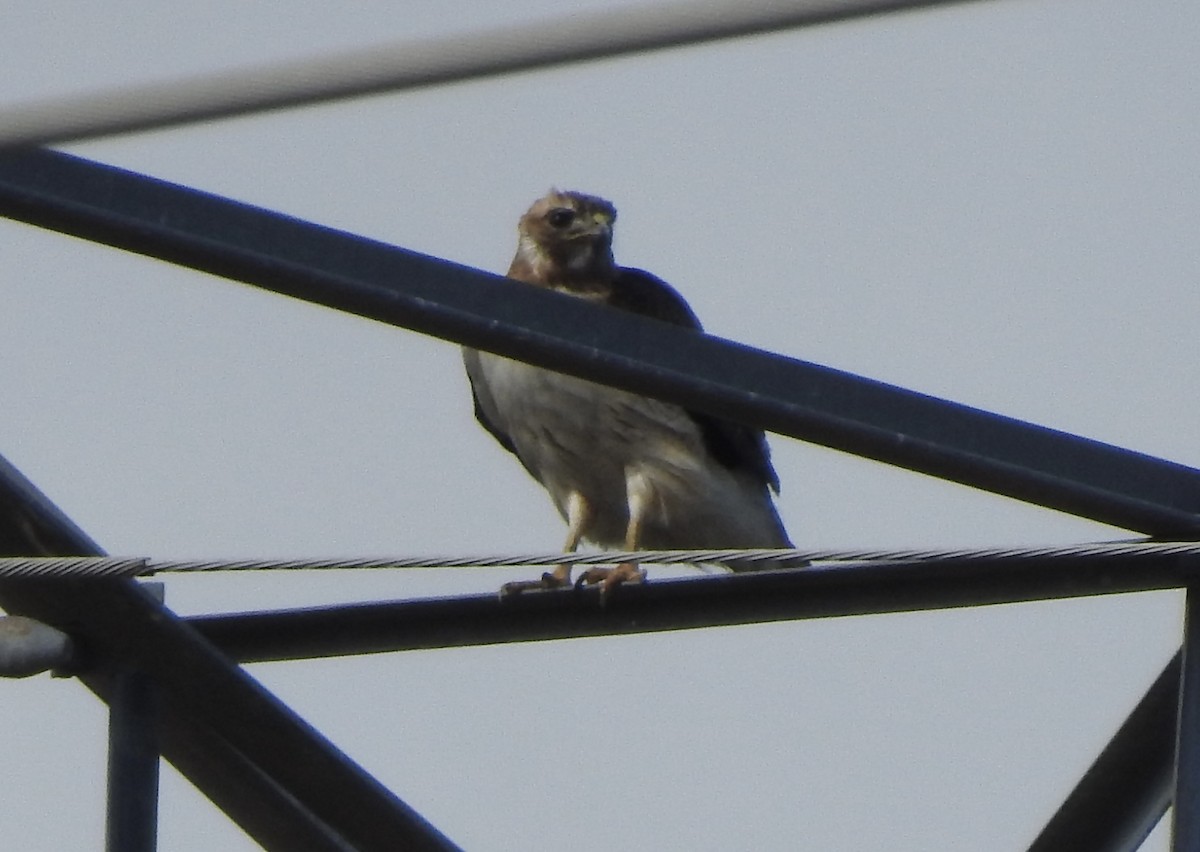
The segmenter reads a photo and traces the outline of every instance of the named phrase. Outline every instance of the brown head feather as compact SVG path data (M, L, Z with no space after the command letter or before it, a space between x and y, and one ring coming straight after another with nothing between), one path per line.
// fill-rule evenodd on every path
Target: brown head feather
M509 276L530 283L580 294L592 294L606 291L617 272L612 253L612 236L616 213L614 206L604 199L582 193L551 190L547 195L535 202L521 219L518 227L519 241L516 255L508 272Z

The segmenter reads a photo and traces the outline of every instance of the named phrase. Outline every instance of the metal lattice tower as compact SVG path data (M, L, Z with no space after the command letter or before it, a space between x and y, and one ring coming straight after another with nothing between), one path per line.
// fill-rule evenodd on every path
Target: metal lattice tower
M238 663L660 630L712 625L940 608L1166 588L1188 588L1188 615L1181 653L1168 665L1030 849L1134 850L1174 801L1176 849L1199 849L1200 659L1194 547L1171 552L1030 555L1004 560L970 555L932 559L900 558L818 570L797 569L650 584L624 593L618 606L600 608L594 594L536 595L503 602L490 595L438 601L397 601L180 619L144 585L125 578L92 582L0 577L0 606L50 629L39 638L46 663L75 676L111 707L109 849L153 849L157 755L165 757L257 841L268 849L455 849L455 844L244 673ZM10 147L0 152L0 213L17 220L146 255L375 320L738 419L757 427L1162 539L1192 542L1200 533L1200 470L811 364L627 316L616 316L530 289L495 288L493 275L43 148ZM11 465L0 460L0 556L102 556L104 552ZM62 140L403 86L360 76L317 92L286 91L252 104L210 104L66 128L48 110L4 141ZM929 4L828 2L744 25L624 41L607 52L625 52ZM575 41L541 58L496 59L472 71L440 69L410 86L605 55Z

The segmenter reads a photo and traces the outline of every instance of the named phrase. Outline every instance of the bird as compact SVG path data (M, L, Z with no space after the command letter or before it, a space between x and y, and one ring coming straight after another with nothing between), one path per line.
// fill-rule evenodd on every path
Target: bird
M788 548L792 546L772 497L780 488L763 431L701 412L471 348L462 349L477 421L546 489L568 529L563 551L574 552L584 541L606 550ZM612 249L616 209L609 201L583 192L553 190L537 200L519 220L517 249L502 286L530 285L702 333L701 324L684 298L666 282L644 270L616 265ZM604 595L620 584L642 582L646 573L634 563L586 569L577 584L599 583ZM561 564L537 580L507 583L500 594L571 586L571 565Z

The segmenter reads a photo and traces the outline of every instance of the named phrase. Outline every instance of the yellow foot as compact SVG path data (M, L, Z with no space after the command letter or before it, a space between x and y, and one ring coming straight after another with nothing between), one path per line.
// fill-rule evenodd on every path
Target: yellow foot
M576 583L577 587L584 585L599 585L602 598L606 597L617 586L624 584L643 583L646 578L646 572L635 563L622 563L614 567L592 567L585 570L581 575Z

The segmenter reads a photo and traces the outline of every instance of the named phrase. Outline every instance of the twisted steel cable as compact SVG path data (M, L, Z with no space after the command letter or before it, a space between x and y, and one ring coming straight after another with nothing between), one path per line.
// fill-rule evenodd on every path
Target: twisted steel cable
M122 578L171 573L250 571L383 570L454 568L539 567L559 565L602 565L633 562L645 565L716 565L738 570L800 566L810 563L854 562L1010 560L1034 560L1060 558L1150 557L1167 555L1200 556L1200 541L1177 542L1131 540L1056 546L942 549L821 549L669 550L467 556L434 556L334 559L172 560L108 557L0 558L0 578Z

